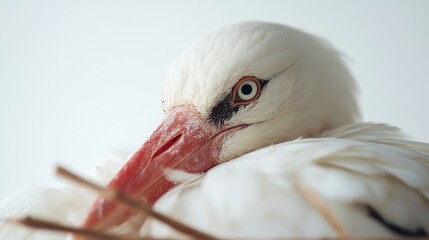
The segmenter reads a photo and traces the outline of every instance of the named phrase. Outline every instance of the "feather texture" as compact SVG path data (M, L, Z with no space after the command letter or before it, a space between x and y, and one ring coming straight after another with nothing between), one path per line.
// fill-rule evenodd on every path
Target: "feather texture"
M302 188L311 190L321 197L328 205L349 236L361 237L370 236L392 236L396 234L369 215L367 205L371 207L390 223L412 232L421 229L429 230L429 199L427 192L429 185L429 156L428 145L399 139L403 135L395 128L380 124L360 123L346 126L340 129L323 134L323 138L302 139L270 146L244 155L230 162L222 164L208 172L206 176L181 185L171 191L156 203L157 209L191 225L218 236L228 238L254 238L335 237L336 233L317 209L306 201L297 189ZM177 237L176 232L151 219L143 229L146 233L160 237Z
M390 223L410 231L429 230L429 148L427 144L405 140L397 128L379 124L359 123L350 125L322 134L322 138L302 139L270 146L244 155L234 160L215 167L204 176L175 172L169 178L183 183L169 192L156 203L155 208L178 220L219 237L239 238L334 237L338 235L318 210L307 201L298 188L312 190L327 204L338 221L346 230L348 236L392 236L396 234L368 215L367 205L371 207ZM41 189L30 194L18 195L2 205L0 215L4 218L14 218L30 215L69 225L77 225L93 199L93 194L74 186L64 188ZM32 230L9 224L0 224L0 236L4 239L67 239L67 235ZM159 237L187 237L150 218L141 229L141 234ZM118 161L107 161L103 171L98 171L98 178L105 181L113 177L121 165ZM129 232L134 223L128 223L113 232Z
M17 193L11 196L0 203L0 220L9 220L18 219L27 216L32 216L71 226L78 226L81 222L96 196L93 192L74 185L67 184L66 187L41 188L30 192ZM48 232L26 228L12 223L4 222L0 224L0 239L5 240L16 240L20 239L31 240L55 240L72 239L68 234ZM113 178L124 163L124 156L115 155L100 166L97 166L92 174L92 180L104 185ZM125 225L116 231L120 232L125 231L130 227Z

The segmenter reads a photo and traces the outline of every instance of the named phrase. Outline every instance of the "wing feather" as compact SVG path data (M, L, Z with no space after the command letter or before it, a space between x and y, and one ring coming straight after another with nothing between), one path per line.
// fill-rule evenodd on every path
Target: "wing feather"
M218 236L239 238L250 237L275 238L296 237L335 237L336 233L323 217L318 209L306 202L297 189L303 187L315 192L326 202L350 236L362 237L369 236L392 236L397 234L369 214L369 209L373 209L389 223L412 232L417 232L422 229L429 231L429 167L429 145L406 140L398 129L384 125L367 123L347 126L327 134L323 138L301 139L264 148L242 156L230 162L222 164L211 170L202 178L192 181L191 185L183 184L174 189L157 202L156 208L180 220ZM150 220L145 225L145 233L161 237L177 237L176 233L167 227Z

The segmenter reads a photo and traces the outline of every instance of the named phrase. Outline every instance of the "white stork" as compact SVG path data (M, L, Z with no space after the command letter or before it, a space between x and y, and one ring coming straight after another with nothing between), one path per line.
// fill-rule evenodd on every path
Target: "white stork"
M316 37L283 25L259 22L245 22L228 27L208 37L188 50L170 70L162 96L165 118L153 134L110 182L107 186L133 198L154 205L155 209L192 227L215 237L241 239L315 238L338 237L339 231L323 212L324 208L340 227L342 236L355 237L425 237L429 232L429 145L409 140L396 128L381 124L358 122L359 112L355 96L355 83L339 54L330 44ZM26 203L14 203L2 211L8 218L31 214L66 224L77 224L95 231L136 231L145 236L172 238L189 237L154 219L148 218L144 221L113 201L97 198L84 218L78 217L92 200L83 189L45 189ZM3 224L0 230L1 239L18 239L17 234L28 239L46 238L63 239L64 235L17 229L20 227Z

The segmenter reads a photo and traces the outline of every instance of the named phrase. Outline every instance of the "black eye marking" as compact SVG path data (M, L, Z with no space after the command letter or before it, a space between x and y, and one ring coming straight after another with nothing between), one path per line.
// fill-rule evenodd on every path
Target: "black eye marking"
M222 124L227 120L229 120L233 115L233 114L237 112L240 106L233 106L231 103L231 94L228 94L225 98L220 101L217 105L213 107L209 116L209 120L217 125L221 125Z
M212 108L209 115L209 121L217 125L220 125L226 123L224 122L228 120L241 108L239 107L243 108L247 105L241 105L233 104L232 97L233 93L229 93ZM259 80L261 85L261 91L264 89L268 82L268 80ZM245 91L245 88L241 90ZM249 89L250 92L253 89Z

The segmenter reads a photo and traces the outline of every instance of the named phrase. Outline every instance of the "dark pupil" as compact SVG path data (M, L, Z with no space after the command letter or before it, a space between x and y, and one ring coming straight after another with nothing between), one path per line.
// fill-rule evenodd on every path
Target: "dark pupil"
M245 95L249 95L252 91L252 86L248 84L244 84L241 88L241 92Z

